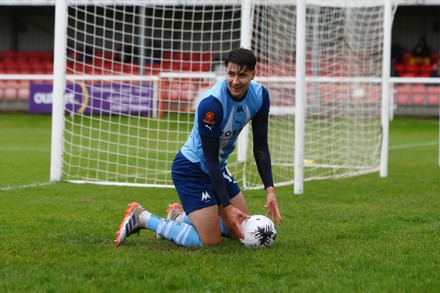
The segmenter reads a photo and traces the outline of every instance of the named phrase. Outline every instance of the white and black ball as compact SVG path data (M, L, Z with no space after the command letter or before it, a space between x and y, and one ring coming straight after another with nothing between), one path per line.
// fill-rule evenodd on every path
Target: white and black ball
M244 233L244 239L240 238L240 242L245 246L254 248L267 247L272 245L276 239L277 233L275 226L271 219L265 216L261 215L254 215L242 222L241 226Z

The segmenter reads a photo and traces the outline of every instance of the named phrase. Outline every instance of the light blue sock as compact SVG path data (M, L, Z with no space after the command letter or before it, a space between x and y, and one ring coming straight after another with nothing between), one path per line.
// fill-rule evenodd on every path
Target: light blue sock
M222 220L219 216L220 223L221 235L224 237L230 238L230 236L229 232L224 225Z
M153 214L152 213L148 220L147 225L147 229L148 229L155 232L158 226L161 221L165 220L166 219L157 216Z
M228 238L230 237L230 235L228 231L224 225L222 220L219 216L220 223L221 235ZM193 226L193 225L190 219L186 213L185 214L183 220L183 222Z
M160 222L156 230L158 234L171 241L179 245L187 247L203 247L203 243L202 243L198 234L196 230L192 225L182 222L177 222L169 220L165 220Z
M147 226L148 229L158 233L158 234L171 241L179 245L187 247L203 247L203 243L202 243L198 234L195 228L190 224L182 222L177 222L165 219L157 216L152 214L148 221Z

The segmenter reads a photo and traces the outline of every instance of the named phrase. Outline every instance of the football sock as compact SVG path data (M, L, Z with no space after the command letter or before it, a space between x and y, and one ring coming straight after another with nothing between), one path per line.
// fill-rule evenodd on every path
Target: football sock
M203 244L196 230L192 225L182 222L177 222L169 220L164 220L159 223L156 232L163 237L179 245L187 247L203 247Z
M145 210L141 212L139 216L139 220L140 224L143 228L147 228L147 223L149 222L149 218L150 220L152 214L149 212Z
M224 238L225 237L229 238L230 236L230 235L227 229L224 225L222 219L219 217L220 224L221 234Z
M140 221L142 226L144 226L148 229L157 233L163 237L179 245L187 247L192 246L202 247L203 245L198 234L196 230L192 225L182 222L177 222L165 219L157 216L148 212L149 211L145 211L140 214Z

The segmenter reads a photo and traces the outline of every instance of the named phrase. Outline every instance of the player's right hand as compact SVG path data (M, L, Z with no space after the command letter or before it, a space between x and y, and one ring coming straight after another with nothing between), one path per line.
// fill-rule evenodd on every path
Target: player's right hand
M244 213L240 210L231 205L228 206L224 208L224 209L228 219L236 235L240 238L244 238L244 233L241 227L241 223L246 219L250 217L250 216Z

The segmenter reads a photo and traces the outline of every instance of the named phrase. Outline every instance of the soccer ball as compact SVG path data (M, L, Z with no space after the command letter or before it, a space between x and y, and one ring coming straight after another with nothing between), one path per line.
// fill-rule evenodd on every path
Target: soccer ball
M240 238L240 242L245 246L254 248L265 247L271 246L274 242L276 238L277 234L275 226L273 222L268 217L261 215L254 215L242 222L241 226L244 233L244 239Z

